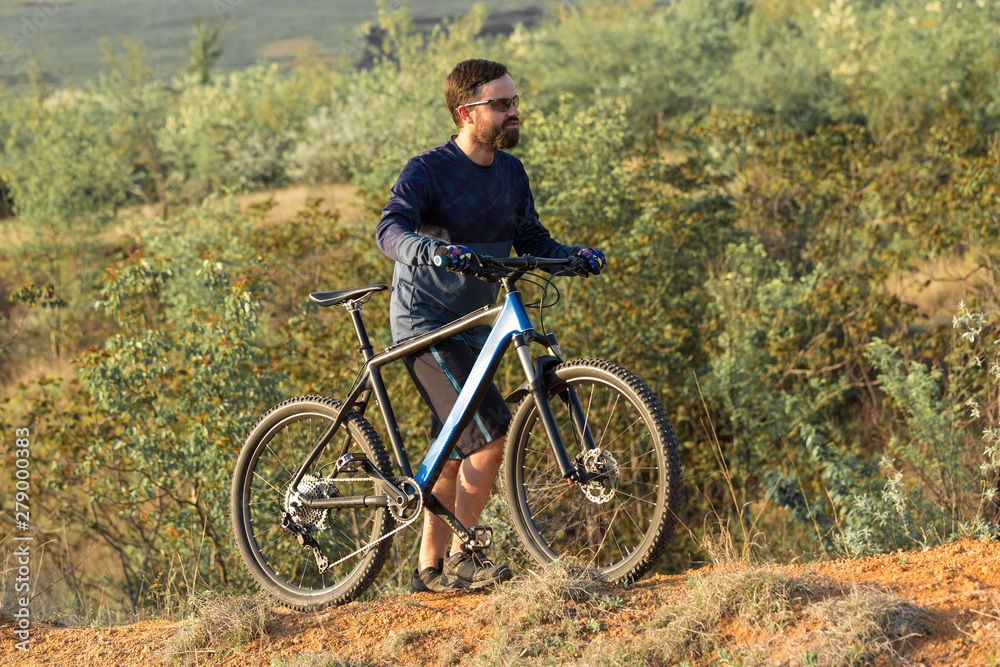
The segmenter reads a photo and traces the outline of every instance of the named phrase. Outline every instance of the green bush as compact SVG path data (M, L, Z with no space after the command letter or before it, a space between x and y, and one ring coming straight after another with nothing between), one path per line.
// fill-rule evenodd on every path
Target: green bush
M17 215L35 231L39 243L55 244L92 233L124 202L129 169L119 139L113 132L115 121L107 100L98 95L72 89L57 92L41 102L28 98L11 100L6 105L0 157L0 174L9 187Z
M257 220L230 205L210 203L188 215L163 222L162 227L141 240L145 249L110 269L97 308L117 323L121 331L80 358L80 380L104 418L112 422L114 438L87 443L77 457L74 474L88 480L88 502L98 509L92 528L105 534L115 533L126 560L135 602L143 601L156 574L180 566L196 581L234 585L242 576L227 545L229 538L227 503L232 462L245 434L265 408L277 402L279 380L259 342L261 301L267 281L267 265L240 239L247 239ZM137 533L116 532L120 520L134 520L142 516Z
M374 248L372 224L345 229L337 212L314 200L281 224L262 223L267 204L246 209L211 198L221 192L346 179L359 188L372 221L407 158L444 141L455 130L443 101L443 79L458 59L484 57L506 61L523 97L523 137L515 153L525 162L542 220L561 242L602 247L610 264L597 280L558 280L563 300L545 313L544 327L559 333L566 356L605 356L637 372L663 400L681 443L688 486L682 520L691 530L663 566L677 569L695 557L706 513L743 519L752 506L781 554L810 549L866 554L965 534L995 534L999 408L996 404L994 325L960 313L965 339L948 327L943 309L911 277L951 257L969 269L948 292L995 314L1000 191L997 150L997 8L991 3L837 1L808 7L786 1L584 2L551 9L539 26L490 39L481 35L485 7L421 32L407 12L380 7L382 51L366 69L339 69L305 57L286 69L258 66L220 76L204 69L166 81L153 75L135 44L120 58L109 48L109 72L88 91L66 90L35 98L0 97L0 180L8 186L19 220L4 220L3 284L18 301L1 322L6 362L51 342L80 354L80 382L43 379L12 388L8 420L22 417L52 434L38 461L67 506L52 513L85 527L117 551L127 606L157 596L172 553L200 578L242 585L225 538L225 473L250 422L268 406L293 393L344 394L356 371L356 353L347 319L309 303L307 292L389 282L392 265ZM426 412L402 371L391 376L389 390L413 455L426 442ZM123 223L117 215L129 203L199 202L206 204L153 222ZM377 294L365 312L376 347L388 343L387 298ZM404 586L407 568L399 567L384 587ZM202 64L211 60L210 34L203 34ZM513 382L517 368L502 368L500 383ZM401 565L413 542L396 544ZM75 590L82 601L97 579Z
M165 117L160 142L168 172L168 181L170 188L202 197L223 187L252 191L285 183L285 160L294 147L293 135L311 110L307 84L294 74L283 74L276 65L267 66L259 65L204 84L191 75L176 81L177 90L170 113Z
M995 131L998 117L996 77L998 36L993 28L1000 18L996 4L986 2L932 2L870 3L838 0L812 14L820 32L815 43L818 58L849 112L860 114L876 137L890 139L893 135L923 127L928 120L954 109L985 133Z
M455 128L443 100L443 82L455 63L466 58L491 56L492 47L478 36L486 15L485 5L477 5L465 16L435 27L428 36L415 30L408 10L389 12L382 1L377 27L385 33L382 56L368 69L346 72L329 97L328 103L316 110L296 138L297 147L291 155L293 173L311 179L347 174L362 192L373 212L381 209L388 197L388 190L408 158L447 140Z
M720 424L722 438L732 441L727 449L727 463L740 488L758 497L762 490L752 488L752 479L761 480L760 471L779 468L785 471L799 469L808 461L799 448L791 446L803 425L820 420L842 402L848 383L846 377L816 368L812 351L830 332L831 322L813 308L818 284L829 278L828 270L821 264L803 278L794 279L784 264L772 262L761 245L750 246L730 246L717 269L710 271L705 294L710 299L709 314L716 330L707 371L701 385L705 398Z
M886 396L886 408L891 411L890 436L885 448L867 458L845 455L823 439L820 431L810 425L803 432L805 443L815 461L822 466L826 498L833 504L833 517L826 513L825 501L810 502L784 479L781 485L782 503L792 509L794 518L815 528L817 535L831 547L855 555L870 555L918 545L926 549L959 536L998 537L997 484L999 468L997 418L1000 412L995 396L1000 373L996 341L984 343L985 315L970 312L962 303L954 322L962 330L951 353L935 368L905 357L900 349L877 338L867 347L866 356L878 371L878 386Z

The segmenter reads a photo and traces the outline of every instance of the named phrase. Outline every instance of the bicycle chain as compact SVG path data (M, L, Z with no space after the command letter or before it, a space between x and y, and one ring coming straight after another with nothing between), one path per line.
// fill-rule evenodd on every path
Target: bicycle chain
M416 491L417 503L412 517L388 533L350 553L331 564L326 556L322 554L318 546L306 545L313 550L319 572L322 573L357 555L370 549L380 542L392 536L410 525L418 519L423 508L423 496L419 486L413 478L406 476L401 476L393 480L398 486L398 482L410 483ZM371 481L370 478L353 479L345 478L332 481ZM395 513L390 510L391 515L395 518Z

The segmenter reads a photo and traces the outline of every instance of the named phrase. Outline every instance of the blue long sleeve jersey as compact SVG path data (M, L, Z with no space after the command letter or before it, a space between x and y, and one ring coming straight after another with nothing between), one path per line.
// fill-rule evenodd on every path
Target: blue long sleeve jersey
M410 159L393 187L376 230L376 241L380 250L395 262L390 310L391 331L395 343L441 326L497 300L500 286L433 266L432 257L440 245L466 245L478 254L500 257L509 256L512 248L520 255L562 258L569 257L575 248L557 243L539 221L526 173L520 160L506 152L496 151L493 165L479 166L461 151L452 137L449 141ZM479 347L485 342L488 329L463 334Z

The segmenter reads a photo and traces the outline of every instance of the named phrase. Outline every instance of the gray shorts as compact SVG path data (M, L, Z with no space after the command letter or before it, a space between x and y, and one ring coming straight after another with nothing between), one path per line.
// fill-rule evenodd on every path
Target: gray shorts
M431 411L431 439L438 436L445 421L470 373L479 351L473 348L459 335L436 344L425 350L405 358L404 362L421 395ZM511 418L511 413L497 387L491 382L472 421L459 436L452 458L463 458L485 445L505 435Z

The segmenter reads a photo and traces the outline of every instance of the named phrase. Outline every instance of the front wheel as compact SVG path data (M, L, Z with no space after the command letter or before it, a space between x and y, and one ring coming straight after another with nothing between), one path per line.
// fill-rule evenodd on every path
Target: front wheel
M305 475L295 495L290 487L293 475L339 411L340 402L320 396L304 396L288 400L270 410L249 433L238 458L233 477L231 496L231 514L235 541L246 568L260 586L290 608L306 611L351 601L363 593L381 571L392 542L386 538L394 523L386 507L322 510L315 509L296 503L297 497L327 498L377 494L373 481L360 471L333 476L335 461L344 453L363 454L385 477L391 475L391 464L377 433L363 417L352 411L335 437Z
M569 484L562 475L532 396L525 397L516 410L508 432L504 456L503 489L519 539L532 559L542 565L564 556L575 558L613 582L634 581L647 573L661 556L676 525L680 499L681 468L673 431L659 401L645 385L630 372L608 361L576 360L557 365L547 397L569 457L591 475L587 482ZM596 448L589 449L580 442L581 424L585 424Z

